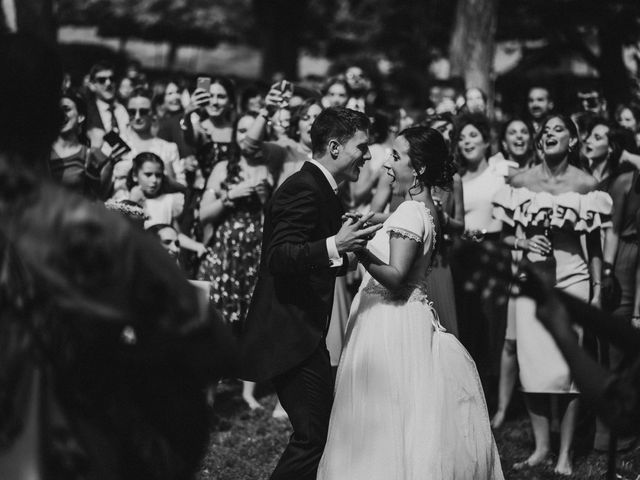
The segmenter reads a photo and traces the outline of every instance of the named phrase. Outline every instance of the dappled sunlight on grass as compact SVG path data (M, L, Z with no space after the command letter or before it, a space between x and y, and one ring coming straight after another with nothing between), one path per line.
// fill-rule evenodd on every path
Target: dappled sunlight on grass
M271 391L257 389L258 399L265 409L251 411L241 399L241 383L230 381L220 385L216 399L214 427L212 432L210 448L203 463L203 467L198 480L267 480L288 440L291 430L289 421L272 419L271 415L276 402L276 395ZM517 418L508 418L504 426L495 433L506 480L540 480L568 478L586 480L603 480L606 472L607 455L593 452L577 457L574 462L574 473L570 478L553 474L555 456L545 465L518 472L512 470L513 463L525 459L533 447L533 441L529 424L524 412L518 412ZM618 463L627 479L634 480L640 475L640 447L636 446L633 450L620 455Z

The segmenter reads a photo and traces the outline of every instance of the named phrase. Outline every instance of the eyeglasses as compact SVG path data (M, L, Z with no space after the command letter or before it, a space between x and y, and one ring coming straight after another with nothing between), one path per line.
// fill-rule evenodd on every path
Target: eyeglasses
M103 85L107 83L108 82L113 84L114 78L111 74L111 76L96 76L94 79L95 82L100 84Z
M130 108L126 110L131 118L135 118L138 113L141 117L149 115L151 110L148 108L137 108L139 109L134 108Z

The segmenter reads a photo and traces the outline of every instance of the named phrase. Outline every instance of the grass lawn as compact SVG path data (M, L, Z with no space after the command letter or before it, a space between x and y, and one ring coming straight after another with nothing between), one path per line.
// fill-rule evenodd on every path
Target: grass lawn
M265 392L258 400L265 406L264 410L252 412L245 406L241 399L241 387L239 382L228 382L220 385L216 402L215 411L217 422L211 436L210 449L204 460L198 480L267 480L286 444L291 431L288 421L276 420L270 417L277 398L272 392ZM502 461L505 477L510 480L536 480L568 478L554 475L553 470L553 463L526 471L515 472L511 468L512 464L526 457L533 445L533 441L526 415L519 410L506 421L504 427L495 434ZM591 452L576 457L574 461L575 472L570 479L605 480L607 455ZM624 474L623 478L631 480L640 479L640 446L636 445L633 450L619 456L619 472Z

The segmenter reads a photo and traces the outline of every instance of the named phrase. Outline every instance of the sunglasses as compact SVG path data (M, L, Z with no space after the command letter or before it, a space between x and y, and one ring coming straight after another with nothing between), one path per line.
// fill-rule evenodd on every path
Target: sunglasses
M100 84L103 85L107 83L108 82L113 83L114 79L114 77L112 76L98 76L94 78L95 82Z
M479 243L484 240L487 233L487 229L481 229L479 230L473 230L464 232L460 237L464 240L471 241L475 243Z
M148 108L137 108L139 109L134 108L130 108L126 110L131 118L135 118L138 113L141 117L149 115L151 110Z

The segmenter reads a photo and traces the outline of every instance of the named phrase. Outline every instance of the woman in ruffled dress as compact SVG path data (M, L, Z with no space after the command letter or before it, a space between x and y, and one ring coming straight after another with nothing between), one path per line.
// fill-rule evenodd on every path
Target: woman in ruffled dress
M542 153L542 163L513 177L510 186L500 191L494 199L494 215L503 222L506 243L510 242L532 260L534 255L541 259L551 254L555 260L555 287L599 306L601 291L601 259L600 229L609 226L612 202L608 194L596 190L597 181L578 167L579 135L574 123L563 115L553 115L543 123L538 137L539 147ZM550 422L552 401L556 401L561 415L560 446L555 472L564 475L572 474L571 451L578 407L578 392L569 368L552 338L535 316L535 305L531 299L519 298L516 304L515 330L520 379L532 425L536 448L528 458L514 465L515 469L528 468L545 462L550 452ZM588 254L586 259L580 243L584 236ZM550 240L542 233L545 225L550 232ZM524 234L526 238L515 237L516 231ZM576 335L582 337L582 331L576 326Z

